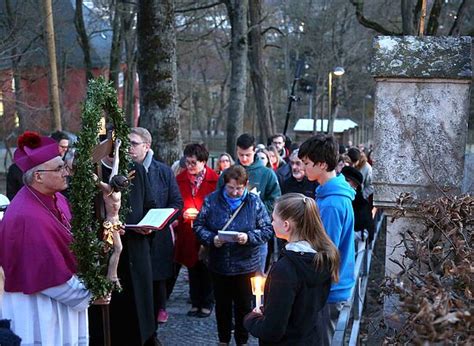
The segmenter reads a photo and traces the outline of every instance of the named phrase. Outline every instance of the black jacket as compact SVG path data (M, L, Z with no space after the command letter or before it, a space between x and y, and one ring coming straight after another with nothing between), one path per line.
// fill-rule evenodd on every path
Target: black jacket
M148 174L151 190L151 194L155 202L157 208L172 208L181 210L183 207L183 200L173 172L168 166L154 159L153 158L148 169ZM153 274L153 281L165 280L173 276L173 267L174 247L170 228L166 227L162 231L156 231L152 242L151 255ZM169 224L177 218L177 214L167 223Z
M263 315L252 312L245 317L244 325L251 334L259 339L260 345L322 345L322 333L326 333L323 312L328 297L331 284L330 274L327 268L316 271L313 262L314 254L310 253L289 251L284 248L279 259L272 267L268 275L265 286Z
M112 344L137 345L139 339L142 345L155 333L155 319L153 307L153 283L151 261L151 242L154 235L141 235L132 230L127 230L124 236L122 236L123 250L119 263L118 274L124 290L120 293L114 292L110 309L111 314ZM148 210L155 207L155 203L151 195L149 182L144 166L135 163L131 169L135 170L135 176L132 180L129 198L130 211L126 218L126 224L136 224L144 217ZM132 321L136 321L135 325Z
M278 179L278 183L279 183L281 187L284 181L292 176L291 167L292 166L288 163L286 163L286 164L280 167L276 172L277 177Z
M373 239L374 228L374 224L371 211L370 203L363 196L362 191L360 185L356 191L356 195L354 200L352 202L354 213L354 231L360 231L367 230L369 234L369 242Z
M285 179L281 186L282 194L283 195L287 193L300 193L310 198L315 199L316 195L315 190L319 184L315 181L309 181L306 176L299 183L292 175L286 179Z
M24 186L22 178L23 177L23 173L18 166L14 163L8 168L8 170L6 180L7 185L6 186L6 194L10 201L12 200L18 191Z

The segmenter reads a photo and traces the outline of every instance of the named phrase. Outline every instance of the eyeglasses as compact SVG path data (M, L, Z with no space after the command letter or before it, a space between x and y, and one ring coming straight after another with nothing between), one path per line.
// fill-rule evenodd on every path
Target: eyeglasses
M230 160L228 159L221 159L220 162L230 162Z
M194 167L197 166L199 161L191 161L185 160L185 164L186 166L190 166Z
M131 146L135 147L141 144L145 144L145 142L140 142L130 141Z
M237 192L243 192L245 190L246 186L234 186L226 184L225 186L227 190L227 191L232 192L236 191Z
M63 171L69 171L69 167L66 165L62 165L64 166L60 166L55 169L50 169L36 170L36 172L55 172L57 173Z

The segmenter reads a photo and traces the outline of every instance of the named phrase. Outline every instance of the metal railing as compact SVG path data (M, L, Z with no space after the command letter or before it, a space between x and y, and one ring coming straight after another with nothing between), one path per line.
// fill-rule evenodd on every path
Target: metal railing
M336 346L347 344L350 345L356 345L358 340L359 333L365 298L368 282L370 268L374 247L381 229L385 226L385 217L382 211L376 214L374 237L370 245L365 241L359 240L357 244L355 268L356 281L351 293L351 297L344 305L340 313L336 326L331 345ZM346 341L346 335L349 336L349 342Z

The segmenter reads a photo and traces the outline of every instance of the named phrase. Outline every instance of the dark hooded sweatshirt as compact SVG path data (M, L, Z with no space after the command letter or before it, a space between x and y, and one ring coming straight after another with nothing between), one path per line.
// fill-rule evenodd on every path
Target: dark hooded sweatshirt
M265 285L263 315L252 312L245 317L244 325L251 334L259 339L260 345L321 345L325 343L324 320L328 316L323 316L326 312L325 306L329 293L331 284L330 273L326 266L320 270L316 270L314 264L314 257L315 253L290 251L284 248L279 259L271 268Z

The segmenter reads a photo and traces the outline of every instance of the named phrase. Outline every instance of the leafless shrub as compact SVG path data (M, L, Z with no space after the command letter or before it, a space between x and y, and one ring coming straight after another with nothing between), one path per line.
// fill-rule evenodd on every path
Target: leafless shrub
M395 219L409 214L421 220L425 226L421 232L405 231L401 243L404 247L404 261L392 261L403 269L396 278L387 280L384 290L386 294L396 294L400 300L401 313L398 317L402 324L395 336L385 337L385 344L400 343L429 344L433 343L450 344L474 344L474 307L473 300L474 254L472 250L474 217L474 198L468 195L458 196L446 196L433 200L418 202L409 194L401 194L398 200L398 205L394 215Z

